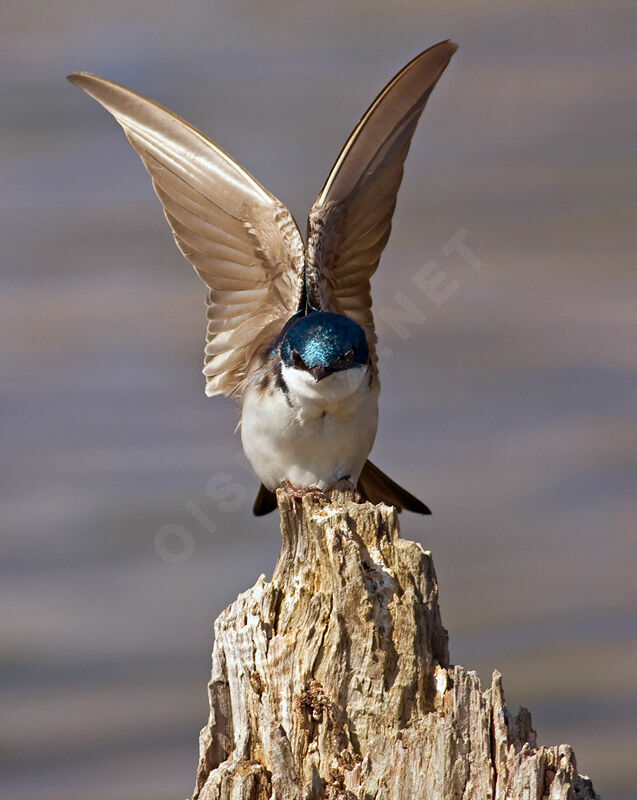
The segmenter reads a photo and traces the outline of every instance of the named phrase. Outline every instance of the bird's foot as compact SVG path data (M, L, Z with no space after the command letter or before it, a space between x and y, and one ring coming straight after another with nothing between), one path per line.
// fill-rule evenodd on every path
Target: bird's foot
M332 486L325 490L323 490L316 486L302 487L296 487L288 480L284 480L281 485L288 495L299 500L310 494L317 496L326 502L330 502L333 491L339 492L353 495L355 503L361 503L363 500L356 487L348 477L339 480Z
M281 485L289 495L296 499L301 499L309 494L316 494L322 497L326 496L324 492L319 488L315 486L303 487L296 487L288 480L284 480Z

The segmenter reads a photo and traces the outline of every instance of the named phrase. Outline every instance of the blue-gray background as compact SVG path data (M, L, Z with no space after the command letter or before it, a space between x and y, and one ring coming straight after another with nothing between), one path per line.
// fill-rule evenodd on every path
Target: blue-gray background
M77 800L89 793L104 800L180 798L193 784L198 729L204 721L213 617L262 572L270 573L280 544L276 518L254 521L249 507L257 482L237 457L236 410L230 400L204 398L201 372L204 288L176 250L147 176L113 119L63 79L70 70L85 69L113 78L159 100L203 129L303 219L345 138L377 91L410 57L441 38L452 37L461 45L422 119L408 161L392 238L374 282L375 307L386 320L409 299L412 323L378 323L383 344L381 422L373 460L432 505L434 518L403 517L403 532L433 551L454 661L478 669L485 682L495 666L503 672L509 704L531 707L541 743L569 741L606 800L634 797L637 696L637 536L637 278L634 270L637 96L634 9L630 2L531 3L283 2L134 0L4 3L0 47L0 136L2 492L0 556L1 796ZM418 288L412 278L432 259L445 274L446 303ZM246 500L237 511L225 511L215 488L229 479L243 488ZM454 235L464 236L473 262L446 246Z

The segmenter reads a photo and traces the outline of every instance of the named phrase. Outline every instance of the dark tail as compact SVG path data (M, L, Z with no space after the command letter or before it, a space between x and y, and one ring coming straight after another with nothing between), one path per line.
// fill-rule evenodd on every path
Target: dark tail
M357 489L363 498L375 504L382 502L388 505L394 506L400 511L404 509L420 514L431 515L431 511L426 505L396 483L386 475L377 467L368 460L365 464L358 481Z
M277 503L276 494L268 489L262 484L261 484L253 505L253 514L256 516L264 516L277 508Z

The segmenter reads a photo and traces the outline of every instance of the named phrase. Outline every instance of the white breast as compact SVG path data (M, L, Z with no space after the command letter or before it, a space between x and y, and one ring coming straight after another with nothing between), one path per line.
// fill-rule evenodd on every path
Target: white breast
M288 388L287 394L278 387L266 392L254 387L249 388L244 397L241 426L241 433L244 450L255 472L266 487L273 490L286 479L297 487L315 486L325 490L344 477L356 482L373 444L376 432L378 412L378 386L376 381L370 386L368 367L362 367L339 371L316 382L310 374L300 370L282 367L282 376Z

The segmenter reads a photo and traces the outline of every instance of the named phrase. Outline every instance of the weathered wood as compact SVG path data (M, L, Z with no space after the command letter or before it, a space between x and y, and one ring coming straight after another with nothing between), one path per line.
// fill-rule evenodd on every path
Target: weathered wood
M414 800L591 800L596 797L589 779L579 776L571 747L537 747L529 712L523 708L515 718L506 709L499 673L494 673L491 687L483 692L476 673L448 664L448 641L438 608L438 588L431 556L416 543L400 539L395 509L352 502L352 497L335 492L329 503L311 494L299 501L278 491L283 547L271 582L263 576L216 619L210 694L210 717L200 736L200 760L194 799L199 800Z

